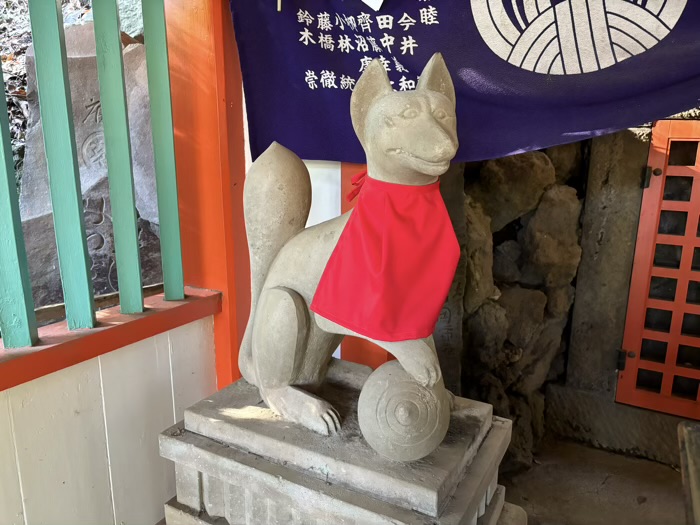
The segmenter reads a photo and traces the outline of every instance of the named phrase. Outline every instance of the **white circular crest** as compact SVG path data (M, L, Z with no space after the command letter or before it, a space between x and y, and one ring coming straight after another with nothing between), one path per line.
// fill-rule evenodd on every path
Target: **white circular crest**
M686 6L687 0L567 0L558 2L551 0L470 0L475 21L482 38L493 52L511 64L526 70L544 74L571 75L597 71L649 50L668 35L677 23ZM504 2L511 2L512 14L506 9Z

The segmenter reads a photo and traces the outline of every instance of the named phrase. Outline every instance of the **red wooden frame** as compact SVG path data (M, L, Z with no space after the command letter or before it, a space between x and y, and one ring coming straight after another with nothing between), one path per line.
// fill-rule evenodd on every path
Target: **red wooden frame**
M700 121L659 121L653 128L649 162L650 170L662 170L661 176L651 176L649 186L644 192L631 283L623 345L626 357L624 370L619 371L616 401L689 418L700 419L700 388L695 399L689 399L672 394L674 378L678 376L700 381L700 369L677 365L679 345L693 346L700 354L700 338L682 333L684 314L700 314L700 304L687 303L688 282L700 280L700 272L692 269L694 250L700 247L700 238L697 234L700 215L700 153L694 166L669 166L669 154L672 141L700 141ZM693 183L689 202L664 200L664 190L667 178L675 176L692 177ZM654 258L657 243L682 247L682 254L679 269L654 267ZM658 233L662 211L687 212L684 236ZM653 276L676 280L675 296L673 301L649 298ZM672 312L670 329L667 333L645 327L648 307ZM664 363L642 358L642 343L644 339L666 343ZM663 374L659 392L638 385L639 370Z
M95 328L82 330L69 330L65 321L39 328L39 338L37 346L22 348L4 349L0 338L0 391L16 386L118 349L200 319L217 314L221 311L221 293L185 287L186 299L179 301L165 301L163 293L144 298L144 313L127 315L121 313L119 305L96 312L97 324Z

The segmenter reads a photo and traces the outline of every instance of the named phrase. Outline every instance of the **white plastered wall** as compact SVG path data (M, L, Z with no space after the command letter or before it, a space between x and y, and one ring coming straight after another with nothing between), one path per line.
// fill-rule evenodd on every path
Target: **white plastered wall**
M157 434L183 418L184 409L216 391L213 318L209 317L189 324L18 386L0 393L0 525L154 525L163 518L163 504L175 495L174 468L170 462L159 457Z

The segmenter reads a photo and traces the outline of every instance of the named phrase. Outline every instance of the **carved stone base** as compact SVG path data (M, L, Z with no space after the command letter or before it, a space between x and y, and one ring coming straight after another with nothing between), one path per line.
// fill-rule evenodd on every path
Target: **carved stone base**
M343 428L339 435L327 438L280 419L265 407L255 387L240 381L187 409L184 421L161 434L161 455L175 462L177 477L177 500L166 504L167 525L201 524L232 525L319 525L424 524L447 525L520 525L527 522L519 519L501 522L501 516L521 514L503 513L503 488L497 485L498 467L510 441L511 422L494 416L489 405L457 397L447 437L437 450L422 460L411 463L395 463L382 458L364 441L358 428L356 408L360 389L369 372L368 368L337 361L331 368L327 382L320 394L337 408L343 418Z

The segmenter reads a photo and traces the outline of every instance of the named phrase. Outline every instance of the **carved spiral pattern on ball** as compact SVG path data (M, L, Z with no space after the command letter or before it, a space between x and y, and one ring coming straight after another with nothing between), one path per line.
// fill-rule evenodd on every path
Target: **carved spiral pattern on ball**
M425 388L414 383L402 382L387 390L377 404L377 411L375 415L377 423L386 437L394 443L404 445L417 444L430 437L436 426L438 402L434 394Z
M419 459L431 453L443 440L449 425L449 404L446 392L441 383L431 390L419 384L408 375L396 361L385 364L375 371L366 382L359 400L358 413L360 427L366 440L380 455L396 461L411 461Z

